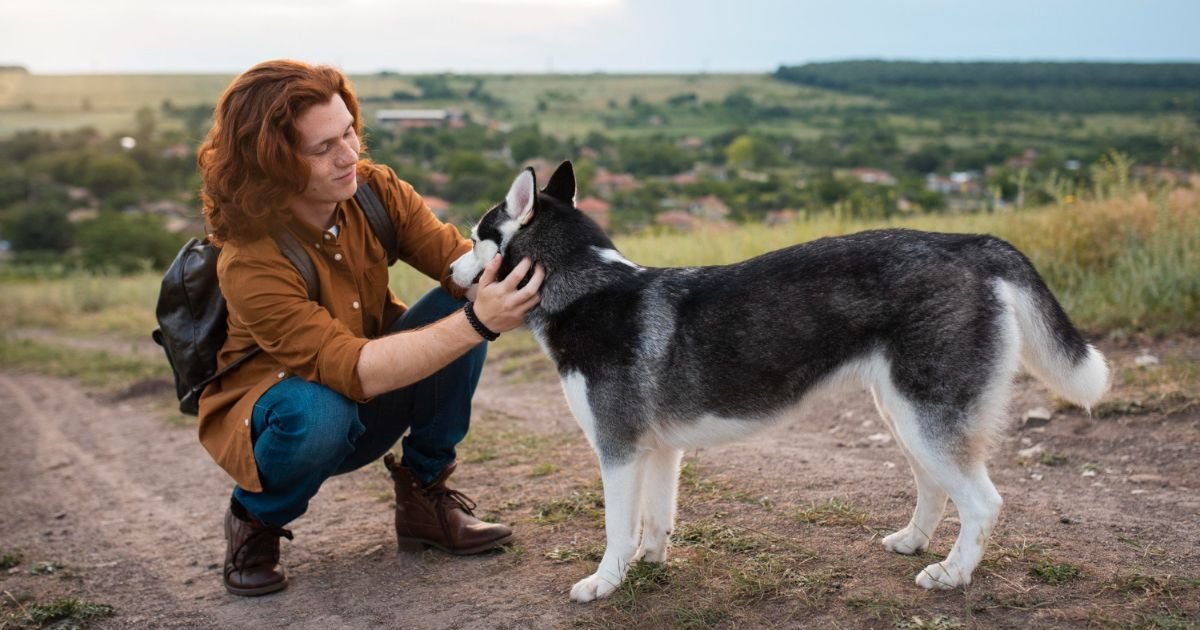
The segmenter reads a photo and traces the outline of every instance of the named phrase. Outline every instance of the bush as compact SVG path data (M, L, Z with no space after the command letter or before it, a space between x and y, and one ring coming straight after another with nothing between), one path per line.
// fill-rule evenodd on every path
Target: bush
M80 262L87 269L93 271L114 271L120 273L132 273L146 268L165 269L174 258L182 244L181 238L165 230L160 219L154 216L117 213L103 213L100 218L85 224L80 228L77 239L80 250Z
M62 252L70 248L73 242L73 225L68 221L66 207L54 202L20 203L5 213L3 222L0 226L0 237L10 242L13 249L18 252Z

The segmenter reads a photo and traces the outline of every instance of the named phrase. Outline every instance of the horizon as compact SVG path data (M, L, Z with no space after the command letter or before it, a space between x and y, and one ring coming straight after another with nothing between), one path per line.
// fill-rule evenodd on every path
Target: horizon
M1186 0L1148 0L1133 7L1120 0L1013 0L1000 7L993 3L941 0L848 0L835 6L808 1L743 0L734 6L715 0L449 0L437 3L377 0L210 0L201 7L187 0L119 0L101 5L84 0L57 0L32 6L13 0L0 0L0 66L20 66L37 75L121 74L236 74L267 58L292 58L335 65L350 74L372 74L387 70L399 74L759 74L806 63L851 60L915 61L919 62L1200 63L1200 42L1190 26L1200 22L1200 4Z
M363 76L391 74L399 76L437 74L472 76L669 76L687 75L708 76L769 74L784 66L801 66L811 64L863 62L938 64L1064 64L1129 65L1200 65L1200 58L1192 59L954 59L868 58L838 58L794 63L781 63L767 70L728 70L714 71L692 70L634 70L546 71L530 70L512 71L498 70L464 71L447 70L407 71L385 68L369 71L345 71L349 76ZM36 72L20 64L0 63L0 71L22 70L36 76L178 76L182 75L209 76L235 75L241 71L213 70L181 70L75 71L58 71Z

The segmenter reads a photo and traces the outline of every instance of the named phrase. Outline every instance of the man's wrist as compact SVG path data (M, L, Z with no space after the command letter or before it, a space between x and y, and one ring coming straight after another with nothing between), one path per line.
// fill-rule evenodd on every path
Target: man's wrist
M464 304L463 310L470 325L479 335L489 342L497 339L500 333L494 332L481 322L474 311L474 303L469 301Z

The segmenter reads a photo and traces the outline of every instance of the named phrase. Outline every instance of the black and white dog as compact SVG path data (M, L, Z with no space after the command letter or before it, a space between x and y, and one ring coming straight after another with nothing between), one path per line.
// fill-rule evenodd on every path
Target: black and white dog
M848 380L868 385L880 413L911 465L919 495L910 524L883 539L885 549L907 555L926 549L950 498L960 512L961 530L947 559L925 567L915 578L921 587L947 589L969 584L1003 503L988 475L984 456L1005 419L1010 386L1019 363L1066 399L1089 409L1109 387L1109 369L1102 354L1084 341L1026 257L1004 241L988 236L881 230L813 241L726 266L685 268L644 268L622 257L602 230L574 207L575 179L570 162L562 163L539 194L532 169L519 173L504 201L487 213L473 230L474 249L452 265L454 282L467 287L490 258L503 252L502 278L525 256L540 262L547 269L539 306L527 314L527 324L558 369L569 406L601 461L608 545L597 572L574 585L570 598L586 602L612 593L634 561L664 562L675 515L678 477L682 451L738 438L791 415L804 398L819 388Z

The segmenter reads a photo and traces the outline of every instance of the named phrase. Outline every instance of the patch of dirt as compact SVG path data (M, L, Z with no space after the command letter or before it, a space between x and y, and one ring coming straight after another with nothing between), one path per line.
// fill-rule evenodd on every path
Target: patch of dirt
M605 536L597 518L598 465L549 372L532 360L528 370L501 374L491 361L476 399L474 425L453 484L477 501L483 515L514 524L517 540L507 551L476 557L397 553L392 528L390 481L380 463L327 482L284 544L284 561L292 582L286 591L257 599L226 595L219 578L224 549L221 521L232 485L196 441L195 429L167 422L170 393L148 386L124 398L85 389L69 380L0 371L0 553L19 552L20 563L0 573L0 619L16 610L16 602L71 596L114 607L115 614L94 627L483 628L676 626L757 627L890 627L917 622L993 627L1200 624L1200 409L1095 418L1057 405L1040 383L1019 378L1011 407L1013 423L990 457L990 474L1006 502L988 554L968 589L928 594L912 582L919 569L948 551L958 530L953 507L935 536L931 553L912 558L886 553L878 539L906 523L915 502L914 484L901 453L888 439L866 392L820 398L795 419L739 443L687 453L678 529L687 532L664 572L645 572L644 584L609 601L572 605L566 595L574 582L593 572ZM1176 339L1147 348L1157 355L1197 361L1200 340ZM1131 365L1143 346L1105 345L1112 361ZM1022 412L1040 406L1054 411L1048 423L1020 428ZM1048 584L1044 566L1073 566L1064 583ZM845 510L827 518L796 518L826 505ZM51 573L34 573L38 562L57 565ZM1042 453L1022 458L1017 452L1040 445Z

